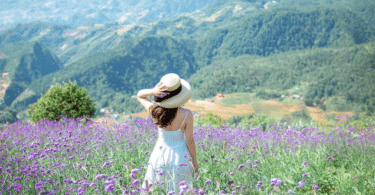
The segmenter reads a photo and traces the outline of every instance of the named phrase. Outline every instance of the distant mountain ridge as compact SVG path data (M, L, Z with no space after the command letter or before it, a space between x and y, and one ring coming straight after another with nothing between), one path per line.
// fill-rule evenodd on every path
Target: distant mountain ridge
M97 23L118 22L122 24L139 24L152 22L163 19L169 19L180 15L180 14L193 12L204 7L217 0L128 0L124 1L118 0L71 0L59 1L41 0L30 3L31 2L20 0L8 0L0 2L0 15L4 17L0 22L0 29L6 29L18 23L25 24L36 20L54 23L54 24L74 26Z
M20 41L39 41L47 47L59 57L64 65L68 65L87 55L91 54L97 51L103 51L114 48L121 40L130 39L141 36L156 35L187 36L197 32L201 33L236 21L245 15L261 10L255 4L240 0L232 0L227 2L213 3L211 7L207 6L200 10L194 12L183 14L179 17L166 20L160 20L146 24L122 24L113 22L102 24L92 24L79 26L61 25L47 22L35 21L28 24L18 24L6 30L0 32L0 44L5 43L12 43Z
M371 55L362 54L366 51L373 51L373 46L364 44L374 40L375 34L373 22L361 12L344 7L333 7L329 5L312 5L301 10L295 7L276 4L262 11L251 3L244 1L232 1L227 4L221 4L203 13L195 12L170 20L163 20L148 24L138 25L99 24L75 27L62 26L39 22L35 22L29 25L18 25L6 31L0 32L0 44L8 47L0 47L0 69L10 73L7 78L13 81L12 92L7 97L7 105L21 113L46 92L52 84L76 80L78 85L87 89L89 94L98 101L98 108L112 106L117 112L138 112L143 108L131 97L139 89L152 87L164 73L174 72L189 80L197 91L201 91L201 98L208 97L223 87L235 87L235 92L246 91L244 87L246 79L237 78L225 72L231 70L229 66L221 70L224 77L219 82L200 70L205 70L209 73L213 73L213 64L224 63L234 63L239 60L247 60L239 56L251 55L255 58L267 57L264 68L270 67L270 63L276 63L282 60L285 66L289 65L281 53L295 51L297 55L286 55L292 58L312 49L349 50L358 63L371 70ZM39 43L44 50L57 58L56 62L48 61L54 64L54 69L47 74L27 71L25 64L29 57L24 57L22 62L22 56L30 51L34 56L38 56L34 45ZM325 86L322 93L316 90L317 83L313 83L308 96L318 102L326 96L338 95L335 90ZM271 85L259 85L259 80L254 82L254 86L263 87L276 86L283 89L299 84L297 79L284 81L280 83L274 80ZM309 63L301 64L296 60L298 75L303 76L302 72ZM269 78L270 72L262 76L249 74L250 79ZM15 83L22 78L33 78L27 85ZM318 58L323 65L332 65L333 61ZM45 68L46 61L35 63L37 69ZM354 101L365 103L368 99L349 98ZM327 83L336 76L330 75L324 79ZM248 71L255 71L254 66L247 66ZM11 69L13 67L25 67L20 70ZM316 51L317 56L325 53ZM277 77L288 76L289 72ZM355 82L359 81L362 77L359 75ZM362 53L356 54L359 47ZM275 59L271 57L276 56L281 59ZM23 75L15 77L15 73ZM219 83L227 80L227 84ZM365 94L361 97L371 97ZM23 49L16 49L21 45ZM354 65L351 61L349 67ZM367 101L368 106L373 105ZM304 55L312 59L312 56ZM262 70L262 66L256 67Z

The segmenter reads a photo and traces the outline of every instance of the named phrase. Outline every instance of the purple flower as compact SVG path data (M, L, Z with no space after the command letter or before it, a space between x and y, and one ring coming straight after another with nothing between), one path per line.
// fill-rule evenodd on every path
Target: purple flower
M84 192L85 190L85 188L80 187L80 189L79 187L77 191L80 192Z
M14 181L21 180L22 180L22 178L18 176L17 176L13 178Z
M233 183L235 182L233 180L229 180L231 181L228 181L228 185L232 184Z
M256 165L251 166L254 168L252 169L255 169L259 167Z
M305 173L301 175L304 177L307 177L308 174Z
M332 156L327 157L326 161L328 161L332 158L331 157Z
M103 164L103 168L104 168L111 165L111 163L110 162L106 162Z
M157 173L157 174L161 176L165 173L164 172L160 170L155 172Z
M248 164L252 164L252 161L250 160L247 161Z
M185 163L180 163L179 166L187 166L187 164Z
M132 183L132 185L136 185L140 183L140 180L139 179L135 179Z
M298 184L300 187L304 187L305 183L304 181L300 181L299 183L298 181Z
M240 170L246 165L242 164L238 167L238 170Z
M143 154L148 155L149 153L149 151L147 151Z
M99 174L98 176L97 174L96 180L103 179L101 178L106 178L107 176L103 174Z
M290 189L289 188L288 193L293 193L293 191L294 190Z
M112 192L114 189L114 185L112 184L108 185L105 187L105 192Z
M172 195L176 193L173 191L171 192L169 192L168 195Z
M132 169L131 173L135 174L136 173L141 171L141 169L140 169L134 168L136 169Z
M93 187L98 185L94 182L90 184L90 187Z
M107 186L108 185L115 185L116 182L114 180L110 180L108 177L107 180L103 183Z
M231 172L228 174L233 175L234 175L234 172Z
M317 185L313 186L312 185L312 189L319 189L319 186Z
M188 185L183 185L179 187L181 191L182 190L187 190L189 188Z
M302 165L306 165L310 163L308 161L304 161L302 164Z
M204 194L205 193L205 189L203 188L198 190L198 194Z
M326 170L329 172L332 170L330 169Z
M211 184L212 183L210 179L209 179L205 182L206 186L207 184Z
M180 182L179 185L179 186L186 185L188 183L186 182L188 181L184 180Z

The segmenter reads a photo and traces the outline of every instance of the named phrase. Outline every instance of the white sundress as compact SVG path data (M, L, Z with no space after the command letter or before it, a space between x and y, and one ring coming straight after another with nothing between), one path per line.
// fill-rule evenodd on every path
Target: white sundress
M178 130L174 131L167 131L162 128L158 128L158 134L159 136L148 163L148 167L145 176L144 181L142 184L142 188L146 188L145 181L147 179L149 184L158 185L157 182L161 183L164 182L161 186L163 190L167 193L174 191L175 195L179 194L180 189L179 183L184 180L186 181L189 188L193 188L193 178L192 174L193 170L193 166L191 162L188 158L192 159L186 143L185 135L183 130L181 130L182 126ZM159 171L163 171L163 175L158 175ZM186 166L178 166L182 163L186 164ZM182 124L183 125L185 121L187 116L187 111L185 118ZM147 194L141 190L141 195Z

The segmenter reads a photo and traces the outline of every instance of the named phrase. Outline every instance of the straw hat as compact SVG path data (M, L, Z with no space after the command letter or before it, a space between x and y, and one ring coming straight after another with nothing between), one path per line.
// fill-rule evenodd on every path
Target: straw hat
M162 107L167 108L175 108L179 107L183 105L191 98L192 94L191 88L189 84L186 80L180 78L177 74L173 73L170 73L163 76L160 81L161 82L171 90L167 92L164 96L160 97L153 96L154 100L154 104L155 103Z

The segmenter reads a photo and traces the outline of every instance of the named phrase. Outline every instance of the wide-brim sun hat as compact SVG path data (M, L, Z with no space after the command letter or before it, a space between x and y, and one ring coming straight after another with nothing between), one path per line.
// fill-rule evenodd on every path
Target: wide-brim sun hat
M191 98L192 94L191 87L189 83L185 80L180 78L177 74L173 73L170 73L163 76L160 81L161 82L167 87L171 90L167 91L166 91L164 96L160 97L153 96L154 102L155 103L162 107L167 108L176 108L181 106L185 104Z

